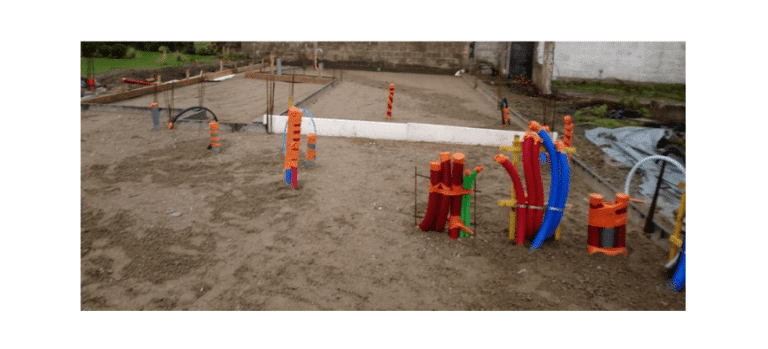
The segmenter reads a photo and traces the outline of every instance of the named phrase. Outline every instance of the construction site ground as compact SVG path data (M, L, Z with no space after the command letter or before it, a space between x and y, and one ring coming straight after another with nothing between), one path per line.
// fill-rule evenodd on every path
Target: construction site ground
M318 136L316 166L307 169L303 164L306 140L303 136L297 192L284 182L282 135L244 132L222 132L220 153L208 151L208 130L177 129L153 131L150 115L83 111L81 115L81 310L686 310L685 291L678 293L664 289L668 279L663 268L670 251L642 234L643 220L633 219L627 225L628 256L588 255L586 241L589 193L598 192L610 199L615 194L598 185L593 177L574 166L568 203L574 206L564 212L561 241L550 241L534 254L508 240L509 208L498 206L498 199L509 199L511 181L503 168L492 160L499 147L471 146ZM341 77L341 82L304 107L316 117L385 121L389 83L396 83L392 122L412 122L501 129L499 109L480 89L490 87L467 77L380 72L338 71L323 75ZM414 170L428 176L430 161L437 161L440 151L463 152L469 169L481 164L484 168L477 181L475 236L451 241L445 233L422 232L414 222ZM221 121L248 122L264 114L266 107L266 81L243 78L242 73L226 81L205 84L204 105L213 110ZM606 160L601 150L588 142L577 126L574 142L579 158L616 187L621 187L628 170ZM506 95L524 117L540 121L535 97L507 91ZM174 109L199 105L198 85L174 90ZM417 178L415 194L419 216L425 212L428 179ZM276 83L275 113L287 109L287 83ZM300 100L323 85L295 84L294 101ZM117 104L147 106L154 96L148 95ZM541 166L546 198L549 187L549 167ZM522 121L507 129L522 130ZM168 103L163 95L157 97L160 104Z

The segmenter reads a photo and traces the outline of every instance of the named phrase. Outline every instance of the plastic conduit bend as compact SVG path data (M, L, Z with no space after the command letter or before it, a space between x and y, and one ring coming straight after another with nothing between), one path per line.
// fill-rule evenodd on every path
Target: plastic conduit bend
M454 222L460 221L462 199L462 195L455 195L451 197L451 206L449 224L449 237L454 240L458 239L460 228L456 226ZM463 188L463 178L465 155L457 152L453 154L453 159L451 183L451 188Z
M435 223L435 219L439 210L439 205L441 201L442 194L430 191L428 199L428 203L426 212L422 222L418 225L420 229L426 232L427 231L434 229ZM441 182L441 167L440 162L432 161L434 162L430 162L430 185L434 187Z
M440 202L439 208L435 223L435 231L439 232L443 232L448 219L449 211L450 211L451 199L449 195L442 195ZM441 183L447 188L451 187L451 152L440 152L441 174Z
M541 161L539 156L540 152L541 142L540 138L536 135L532 149L532 157L533 161L532 165L533 169L534 180L536 195L536 201L534 204L539 207L544 207L544 196L540 166ZM542 208L535 211L535 224L534 228L537 229L541 226L545 212Z
M537 122L533 121L529 124L538 130L538 134L542 139L544 145L549 155L551 172L551 184L549 194L549 200L547 204L547 211L545 212L543 222L538 231L531 247L531 252L539 248L545 239L553 222L556 211L555 207L559 201L558 197L560 189L560 168L554 145L545 128L541 127Z
M534 196L535 200L532 204L538 207L543 207L544 203L544 194L540 169L541 157L540 150L542 139L536 134L538 131L535 127L536 125L530 123L527 131L531 131L534 142L530 151L531 152L532 168L532 172L534 180L534 186L533 191L535 192ZM533 236L535 231L542 225L543 219L545 213L543 209L537 209L533 211L535 225L532 228L531 236Z
M641 160L636 164L633 167L630 171L626 180L624 188L624 193L629 194L630 182L632 177L634 173L639 167L642 163L648 160L652 160L656 159L663 160L670 162L674 165L685 174L685 168L679 163L673 159L669 157L660 155L652 155Z
M465 226L470 226L471 208L471 194L463 194L462 198L461 219ZM475 171L470 173L469 169L465 169L465 175L463 179L463 189L470 190L473 186L477 175L483 170L483 166L476 166Z
M211 114L216 122L218 122L218 120L214 112L207 108L202 106L193 106L195 107L190 107L185 109L180 112L172 119L171 123L175 123L178 118L185 113L189 111L196 111L205 110L211 113Z
M560 181L557 208L558 209L555 213L554 222L550 227L546 237L552 236L555 232L563 216L565 205L566 204L569 191L570 174L569 161L565 148L564 142L560 141L556 142L557 154L557 158L560 163Z
M533 163L537 163L538 159L534 158L535 154L535 150L533 150L533 143L532 132L526 131L522 147L525 182L527 191L527 199L529 206L535 206L538 200L537 195L536 185L535 183L536 179L533 167ZM527 217L525 237L533 236L534 228L536 224L536 213L540 210L534 209L530 209Z
M515 190L515 194L517 202L517 221L518 225L516 231L515 237L516 241L516 245L523 245L525 241L526 215L527 211L526 207L526 199L520 178L514 166L504 154L497 154L494 159L505 168L511 179Z

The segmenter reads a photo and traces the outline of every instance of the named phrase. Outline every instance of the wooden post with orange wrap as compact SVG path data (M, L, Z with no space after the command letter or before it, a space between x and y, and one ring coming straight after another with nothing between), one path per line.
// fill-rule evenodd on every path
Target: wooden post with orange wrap
M462 195L454 195L451 199L451 206L449 222L449 237L452 239L458 239L459 235L460 227L464 225L460 218ZM452 158L453 158L451 185L451 191L463 190L463 178L465 155L461 153L455 153Z
M568 148L572 148L573 139L572 136L574 129L574 125L570 116L566 115L564 118L564 127L565 133L564 131L563 141L567 149ZM571 154L569 151L567 155L569 162L570 160Z
M391 119L393 103L393 99L395 87L395 83L390 83L389 88L388 108L387 109L387 120Z
M307 135L307 144L306 157L307 161L305 163L308 168L314 166L314 162L316 155L316 145L317 135L312 133Z
M215 152L219 152L220 145L219 140L219 124L217 121L213 121L209 123L210 136L211 144L211 149Z
M286 151L284 163L285 178L287 183L292 185L295 191L297 188L297 181L298 163L300 144L301 125L302 117L302 111L298 108L291 106L288 111L287 130L285 136L287 140L286 143Z
M627 254L625 245L626 233L627 209L630 199L629 195L622 193L615 194L616 203L605 202L602 195L592 193L589 198L590 206L588 222L588 249L590 254L600 252L609 255Z
M160 114L157 102L151 104L152 117L153 121L154 129L157 131L161 130L160 129Z

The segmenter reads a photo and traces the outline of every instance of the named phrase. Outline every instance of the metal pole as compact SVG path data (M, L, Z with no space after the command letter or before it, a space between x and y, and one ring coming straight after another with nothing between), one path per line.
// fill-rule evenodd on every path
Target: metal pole
M478 223L477 220L477 206L476 208L477 202L478 183L478 179L479 178L475 177L475 181L474 183L475 189L473 192L474 200L473 205L474 227L474 231L477 235L477 227Z
M662 164L660 172L654 194L649 211L648 215L646 216L646 220L644 228L644 233L651 235L655 229L655 224L653 223L653 219L655 211L658 196L662 182L662 180L667 162L665 160ZM666 156L672 151L668 150L661 155ZM661 234L663 235L663 231Z
M417 216L417 166L415 166L414 169L414 225L418 225Z

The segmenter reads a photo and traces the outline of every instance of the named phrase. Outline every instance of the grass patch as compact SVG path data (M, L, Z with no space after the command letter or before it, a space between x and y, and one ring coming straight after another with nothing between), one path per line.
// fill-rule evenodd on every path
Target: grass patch
M588 125L597 127L610 128L617 128L631 126L641 126L642 123L635 121L626 120L608 119L594 119L594 120L582 123L584 125Z
M631 110L638 111L646 118L652 118L652 115L648 107L643 106L635 97L624 97L618 102L625 107L625 109Z
M580 122L583 120L584 116L583 112L581 110L577 110L574 114L573 117L573 121L576 123Z
M649 98L660 98L684 102L686 97L685 90L685 84L652 84L630 83L625 82L619 83L603 83L591 81L572 82L558 81L552 81L553 88L562 89L567 89L611 94L623 96L635 96L640 95Z
M593 115L599 118L603 118L606 116L607 112L607 104L603 104L598 107L589 107L587 111L589 112Z
M198 61L202 64L209 64L218 62L219 58L212 56L174 54L176 53L168 53L165 60L162 60L163 52L150 52L134 50L129 54L135 58L116 59L102 58L94 58L94 74L98 75L118 70L150 70L168 67L174 67L181 66ZM81 76L87 76L88 72L87 64L88 58L81 58Z
M610 128L616 128L630 126L642 126L641 122L628 119L616 119L606 118L608 105L604 104L596 107L586 107L580 110L575 111L572 117L574 122L584 126L588 126Z

